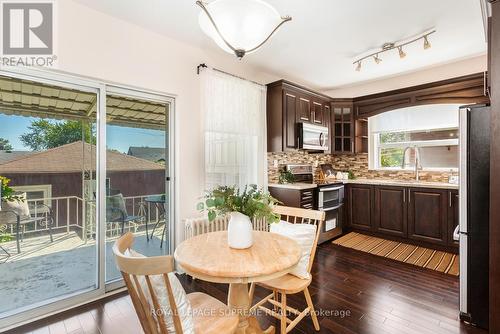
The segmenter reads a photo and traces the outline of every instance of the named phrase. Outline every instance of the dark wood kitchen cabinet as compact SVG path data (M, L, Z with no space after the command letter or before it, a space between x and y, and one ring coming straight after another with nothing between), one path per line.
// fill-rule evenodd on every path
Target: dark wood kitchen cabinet
M331 99L329 97L284 80L281 80L267 85L267 148L268 152L281 152L294 150L298 148L298 140L297 123L304 122L323 126L330 127L330 117L326 116L330 114L330 103ZM328 104L328 108L324 107Z
M349 216L348 221L349 227L352 229L367 231L372 231L373 229L372 225L373 219L372 220L373 208L373 194L374 190L373 186L357 184L349 184L347 188L348 216Z
M278 200L286 206L310 209L312 210L314 207L314 188L308 189L301 189L303 190L268 186L269 192L272 196Z
M374 189L374 231L385 234L406 238L407 236L407 199L406 188L402 187L384 186L376 186Z
M324 112L324 103L321 101L314 101L312 102L312 106L311 119L312 123L317 125L322 126L326 125L325 121Z
M457 248L459 247L459 242L454 240L453 239L453 233L455 229L459 224L459 192L456 190L449 190L448 193L448 245Z
M458 190L454 190L431 188L409 187L389 185L372 185L349 183L346 187L346 195L345 199L347 210L344 220L348 230L366 232L380 237L418 245L424 247L458 253L458 242L453 241L453 232L459 221L458 203L459 205Z
M297 122L311 122L312 103L310 98L304 96L300 96L299 98L299 102L298 115Z
M448 213L448 191L441 189L415 188L409 188L408 193L408 238L414 240L443 245L447 245L448 241L448 223L447 219Z
M354 153L354 123L353 104L352 100L334 100L331 105L331 121L333 130L332 133L332 137L333 153L342 154L350 154Z

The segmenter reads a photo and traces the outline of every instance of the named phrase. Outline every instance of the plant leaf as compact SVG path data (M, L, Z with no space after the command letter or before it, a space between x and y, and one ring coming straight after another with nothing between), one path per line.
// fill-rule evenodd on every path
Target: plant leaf
M208 214L208 218L210 222L214 220L215 220L216 216L216 213L213 211L209 211Z
M206 204L208 208L213 208L216 204L214 199L213 198L209 198L206 200Z

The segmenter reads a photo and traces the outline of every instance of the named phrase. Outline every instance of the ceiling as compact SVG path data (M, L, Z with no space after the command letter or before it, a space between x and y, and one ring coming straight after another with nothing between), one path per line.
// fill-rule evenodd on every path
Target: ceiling
M396 75L486 53L486 46L481 13L480 0L379 0L375 1L369 0L265 0L277 9L280 14L292 16L293 20L283 26L263 48L244 57L242 61L286 79L300 78L301 82L323 90ZM74 0L92 8L178 40L217 52L223 57L230 55L218 48L214 42L201 31L198 24L199 9L193 0ZM381 65L375 65L372 60L364 63L362 71L356 72L352 63L359 55L368 54L386 42L400 41L426 31L434 27L438 31L429 38L433 48L424 51L421 43L406 49L407 57L401 60L395 51L389 56L384 55Z

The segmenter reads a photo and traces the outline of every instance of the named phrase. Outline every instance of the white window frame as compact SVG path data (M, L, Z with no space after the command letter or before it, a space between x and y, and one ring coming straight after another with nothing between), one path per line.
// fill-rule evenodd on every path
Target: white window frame
M390 143L380 144L380 132L372 133L370 137L369 150L369 170L390 171L413 171L414 167L407 167L403 168L399 167L380 167L380 150L384 148L399 148L404 149L408 147L427 147L450 146L459 146L459 139L430 140L428 141L410 141L394 143ZM427 167L423 166L422 171L454 172L458 172L458 167ZM435 129L427 129L430 131L446 130L446 128L437 128Z
M17 192L29 193L30 192L37 192L42 191L44 195L43 196L43 203L49 207L51 207L52 189L52 185L48 184L45 184L41 185L30 185L16 186L12 186L12 189Z

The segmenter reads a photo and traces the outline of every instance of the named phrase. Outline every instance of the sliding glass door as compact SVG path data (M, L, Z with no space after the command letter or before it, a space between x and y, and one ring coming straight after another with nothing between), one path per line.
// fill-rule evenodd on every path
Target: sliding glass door
M134 233L136 250L147 256L171 254L173 246L173 205L171 196L173 185L169 180L173 173L173 152L170 147L173 127L172 119L174 99L167 96L107 84L103 82L42 71L18 69L14 71L0 71L0 181L2 185L0 219L0 332L6 327L98 298L107 292L124 285L120 274L116 267L112 250L113 243L122 235L129 232Z
M96 118L98 111L98 89L81 85L18 77L0 76L0 177L4 183L0 214L0 321L14 314L69 298L94 292L99 289L99 268L97 235L93 222L96 215L96 197L87 193L86 184L96 178Z
M170 104L168 100L148 94L109 88L106 100L107 118L106 135L107 141L106 164L106 282L121 280L121 275L113 261L112 246L115 240L124 233L130 232L135 235L134 250L146 256L163 255L169 253L171 231L169 226L170 218L169 188L167 178L169 168L168 125Z

